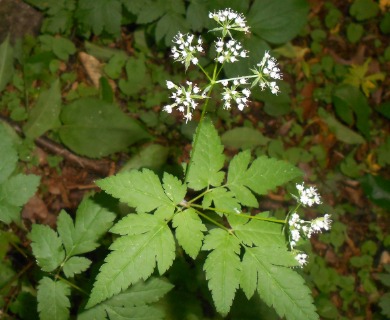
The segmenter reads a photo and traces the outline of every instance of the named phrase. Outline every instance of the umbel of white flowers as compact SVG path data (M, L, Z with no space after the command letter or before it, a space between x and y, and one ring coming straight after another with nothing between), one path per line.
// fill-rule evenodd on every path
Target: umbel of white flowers
M257 85L263 90L269 88L273 94L278 94L279 88L275 80L280 80L282 77L277 61L267 51L259 63L251 70L253 74L229 79L222 79L214 82L223 84L222 100L224 109L230 109L233 103L237 105L238 109L242 111L248 104L251 92L248 86L253 87ZM215 60L217 64L233 63L248 57L248 51L244 50L242 44L233 38L231 31L235 31L249 33L249 28L246 24L246 20L243 15L228 8L214 12L209 12L209 18L213 19L219 26L210 31L221 32L222 36L217 38L215 42ZM192 115L198 104L197 100L207 99L206 94L190 82L186 83L188 87L174 84L172 81L167 81L167 87L174 93L170 96L174 103L164 106L163 110L169 113L176 109L182 113L187 122L192 119ZM198 56L204 52L202 39L192 34L183 34L179 32L173 39L173 46L171 50L174 61L181 62L187 70L191 64L198 66L204 72L203 68L200 66Z
M322 217L317 218L313 220L309 221L302 220L296 212L293 212L289 217L288 224L288 228L289 244L292 251L297 244L297 242L302 238L310 238L313 234L322 232L322 230L330 230L332 221L330 214L326 214ZM296 185L298 192L299 196L294 196L300 205L307 206L311 207L314 204L321 204L320 196L317 192L316 188L313 187L305 188L304 183ZM299 252L295 257L301 266L306 265L308 257L306 253Z

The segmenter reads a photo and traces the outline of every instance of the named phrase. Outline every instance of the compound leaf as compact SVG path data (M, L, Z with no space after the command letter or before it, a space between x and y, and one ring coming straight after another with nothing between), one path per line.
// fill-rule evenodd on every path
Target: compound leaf
M206 118L198 127L197 130L198 134L197 139L194 139L192 152L191 153L192 165L188 166L187 170L188 186L195 190L200 190L210 186L220 186L224 178L224 173L220 171L223 167L225 159L223 152L223 146L216 130L210 120Z
M94 250L99 246L98 239L108 231L112 225L116 215L90 198L85 198L80 204L77 210L75 222L74 225L70 216L64 211L61 212L58 218L57 225L57 229L63 242L68 257L89 252Z
M101 268L96 280L89 300L86 308L90 308L98 303L107 299L127 288L141 279L147 279L152 274L157 261L157 266L160 274L164 273L171 265L175 257L175 242L171 231L166 222L153 215L148 229L145 233L139 234L122 236L114 241L110 248L113 251L106 257L105 262ZM133 215L137 219L142 220L145 215Z
M30 138L34 139L40 136L57 125L61 108L61 97L60 82L58 78L51 86L48 90L44 91L40 94L36 104L32 109L29 115L28 121L23 128L25 135Z
M141 319L146 320L156 320L163 319L164 315L159 309L149 305L150 304L157 301L173 288L173 285L159 278L151 278L145 282L141 281L136 283L136 284L125 291L90 309L85 311L78 316L78 320L101 319L106 319L106 313L110 314L115 313L119 314L128 319L132 319L137 320ZM110 316L110 319L116 319L116 318Z
M302 172L296 167L285 161L262 156L254 160L249 168L247 168L249 163L250 155L249 151L244 151L236 156L232 161L232 163L229 168L228 174L227 187L234 192L237 192L238 196L245 202L251 202L252 204L253 199L247 198L248 194L243 194L243 186L248 187L255 192L259 194L265 194L269 191L293 179L302 175Z
M174 216L173 221L173 225L176 229L176 237L179 244L184 250L188 255L195 259L201 249L202 243L204 236L203 232L207 231L207 229L199 217L194 209L190 208L189 209L179 212Z
M304 279L296 272L289 268L273 265L263 255L264 251L258 248L247 248L244 256L242 266L243 270L240 284L243 288L247 296L251 296L253 290L253 286L252 282L257 283L257 290L261 298L268 305L273 307L280 317L286 317L287 320L293 320L306 319L315 320L319 318L315 310L313 303L313 299L310 290L305 284Z
M104 31L114 35L119 35L122 16L122 12L121 3L117 0L80 0L78 5L78 9L76 12L76 17L82 25L84 25L89 31L91 28L94 34L99 35Z
M70 302L68 297L70 294L70 287L66 284L62 282L58 281L54 281L47 277L45 277L40 280L37 292L38 308L41 320L65 320L69 319L69 314Z
M30 239L32 240L31 246L35 257L39 265L43 271L50 272L57 268L63 261L65 257L65 253L63 248L62 243L56 232L47 225L42 225L34 224L31 231L30 235Z
M239 256L240 246L237 239L227 232L220 229L213 229L205 238L203 250L213 250L207 257L204 266L206 277L217 311L222 315L226 315L229 311L233 301L235 293L239 286L241 264Z
M76 274L78 274L88 269L92 261L84 257L72 257L68 260L67 260L63 266L63 270L66 277L72 277Z
M174 204L170 198L166 194L157 175L152 171L148 169L144 169L141 171L133 171L121 173L104 179L97 182L97 185L109 194L132 207L136 208L138 212L149 212L161 206L174 208Z

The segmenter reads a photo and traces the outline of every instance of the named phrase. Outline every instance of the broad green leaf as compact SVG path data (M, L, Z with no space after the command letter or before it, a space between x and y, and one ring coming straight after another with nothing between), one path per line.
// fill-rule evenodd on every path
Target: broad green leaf
M172 223L173 227L176 228L175 234L179 245L183 248L186 253L194 259L196 258L202 246L202 243L204 236L203 232L207 231L207 229L193 208L188 209L183 211L178 212L174 217Z
M47 277L45 277L40 280L39 285L37 289L38 311L40 315L40 320L65 320L69 319L69 314L70 302L68 297L70 294L70 287L66 284L60 281L54 281Z
M206 274L206 278L217 310L222 316L226 315L229 311L233 301L235 293L239 286L241 265L239 255L240 247L237 239L227 232L220 229L213 229L206 237L204 243L203 250L213 250L207 257L203 268Z
M156 216L154 215L143 213L136 214L129 214L116 223L110 230L110 232L120 235L138 235L143 234L149 232L151 227L156 223Z
M203 199L202 205L205 209L212 206L211 205L213 201L214 206L217 210L216 212L220 214L230 214L230 213L234 214L240 212L241 207L236 198L235 198L233 193L224 188L220 187L216 188L210 190L210 192L206 193Z
M282 1L266 0L255 0L247 16L248 24L251 28L251 32L271 43L279 44L287 42L296 36L301 30L306 23L309 6L307 1L303 0L286 0Z
M93 34L100 35L103 31L103 30L110 34L117 36L120 34L120 30L122 14L121 2L118 0L79 0L77 9L76 14L76 18L79 22L82 25L88 30L92 30Z
M165 193L171 201L175 204L179 204L184 199L187 190L185 185L178 178L174 176L164 172L163 179L163 186Z
M126 162L120 170L120 172L129 171L135 169L147 168L155 171L159 169L165 164L168 157L169 148L158 144L151 144L140 148L138 153L134 154L128 162Z
M35 257L39 265L43 271L50 272L56 269L63 261L65 257L65 253L63 248L62 243L56 232L47 225L43 225L33 224L31 232L29 236L32 241L31 246Z
M319 318L315 310L313 303L313 299L310 290L305 283L303 278L296 272L289 268L272 265L267 260L259 248L247 248L242 263L242 275L240 284L249 299L253 294L253 283L255 283L258 292L262 300L268 305L273 307L280 317L286 317L287 320L299 320L303 319L314 320Z
M67 260L63 266L63 269L65 276L69 278L75 276L73 275L78 274L88 269L92 262L92 261L84 257L72 257L68 260Z
M157 301L173 288L173 286L167 282L158 278L151 278L145 282L142 281L138 282L125 291L90 309L85 311L78 316L78 320L102 319L106 319L106 312L109 314L111 319L118 319L115 317L110 316L115 312L123 316L127 319L132 319L136 320L143 319L154 320L163 319L164 316L162 312L149 304Z
M60 137L63 143L71 149L79 154L94 158L102 157L125 149L129 146L141 140L148 139L150 136L140 125L137 121L125 115L116 105L92 98L84 98L76 101L71 104L64 107L61 114L61 120L63 124L59 130Z
M30 112L28 122L24 125L23 130L28 138L34 139L40 136L57 125L60 112L61 108L61 97L60 82L58 78L51 86L48 90L41 92L38 99L36 103Z
M13 49L10 43L10 40L8 35L6 38L0 46L0 92L4 90L4 89L8 83L12 78L14 72L13 59Z
M230 147L240 149L238 148L244 149L248 149L263 145L266 145L269 140L268 138L264 137L262 133L257 130L252 128L242 127L238 127L227 131L221 136L222 142L226 147Z
M68 257L92 251L96 249L99 245L98 241L109 229L112 225L116 215L108 209L102 206L91 198L87 198L82 201L77 209L75 222L73 225L73 221L69 215L64 211L61 212L57 221L57 229L65 248Z
M15 170L18 159L17 152L13 145L12 138L8 134L6 129L2 123L0 123L0 151L1 149L0 156L0 184L4 182L11 174Z
M116 198L132 207L136 208L138 212L149 212L161 206L174 208L174 204L165 193L158 176L152 171L148 169L144 169L141 171L133 171L121 173L104 179L97 182L97 185L102 189Z
M35 193L39 185L40 180L40 176L32 175L18 174L13 176L3 183L0 187L0 197L4 198L10 204L16 206L23 206Z
M223 147L217 132L210 120L206 118L201 122L197 128L197 139L193 143L191 157L192 164L187 167L187 176L188 186L197 191L209 187L210 185L215 187L220 186L224 178L224 173L220 171L223 167L225 159L223 152Z
M269 191L302 175L302 173L299 169L287 162L282 160L277 160L272 158L268 158L264 156L257 158L253 161L249 168L247 167L250 157L249 151L244 151L236 156L232 161L228 173L227 187L233 192L238 191L238 196L243 190L243 186L249 187L250 189L259 194L265 194ZM236 188L237 185L240 188Z
M9 224L14 221L19 223L20 219L20 211L21 211L20 207L15 206L8 203L7 200L0 197L0 221L5 222L3 223Z
M171 231L165 221L159 219L155 216L151 216L150 225L148 232L140 234L123 236L115 240L110 249L113 251L106 257L105 262L101 268L96 280L86 308L89 308L103 301L124 290L141 279L145 280L150 277L157 263L159 273L162 274L170 267L175 257L175 242ZM139 215L137 219L142 219L143 215Z
M382 207L390 211L390 180L384 178L380 176L375 176L367 174L360 178L361 185L366 195L371 201L377 205Z
M339 117L345 121L350 125L353 124L353 119L346 119L343 115L348 114L352 111L356 116L356 126L361 133L367 138L370 139L370 122L369 124L371 110L366 97L362 94L358 88L348 85L341 85L336 88L334 93L332 99L334 103L336 112Z
M365 142L364 138L360 135L355 132L342 124L331 115L322 108L320 108L318 112L319 115L328 126L330 131L335 135L337 139L348 144L361 144Z

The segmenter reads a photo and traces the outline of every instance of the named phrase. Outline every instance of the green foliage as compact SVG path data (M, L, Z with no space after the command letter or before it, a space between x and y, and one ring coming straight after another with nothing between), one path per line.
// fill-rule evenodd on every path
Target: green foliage
M1 149L0 158L0 221L9 224L12 222L20 222L20 215L21 207L26 204L29 199L33 196L37 189L40 181L40 177L33 175L17 174L13 174L16 168L18 160L17 152L12 138L9 133L9 129L0 122L0 151Z
M328 126L330 131L334 133L338 140L339 140L348 144L359 144L364 143L364 138L352 130L345 126L336 119L330 114L323 109L319 109L319 115Z
M384 178L380 176L375 176L368 174L360 178L364 192L369 199L376 204L388 210L390 209L390 180Z
M61 108L61 94L60 83L58 79L57 79L48 90L42 92L40 95L36 104L31 110L28 121L26 123L23 129L27 137L34 139L40 136L50 129L52 129L59 124L59 116Z
M209 251L203 267L216 309L220 314L225 315L229 312L237 290L241 286L249 299L256 289L268 305L273 306L280 315L286 315L288 319L298 319L302 316L312 320L317 318L308 289L304 285L303 279L287 267L297 266L298 262L287 248L284 235L280 224L260 220L269 218L260 215L253 217L240 214L240 202L257 208L257 201L250 189L257 193L262 194L301 175L300 171L288 163L260 156L251 163L249 150L242 152L233 159L229 167L226 184L222 186L225 174L222 170L224 163L223 150L220 139L210 120L205 120L197 129L197 136L194 140L191 156L194 161L189 170L186 183L164 172L162 183L156 174L149 170L124 172L102 180L97 183L105 191L136 209L137 213L130 213L115 225L110 232L120 235L111 246L111 252L107 257L96 279L87 307L90 308L126 290L141 279L145 280L151 276L157 264L159 275L167 271L175 258L175 240L168 224L171 220L177 241L187 254L195 260L200 250ZM211 210L227 217L232 229L224 228L209 214ZM187 193L187 187L196 191L206 189L203 193L191 200L184 199ZM205 218L221 228L210 229L201 221ZM203 196L202 206L197 205L194 201ZM246 252L242 262L240 256L242 250ZM298 290L299 295L292 294ZM287 284L291 279L292 285ZM142 264L142 268L136 267ZM203 208L204 212L198 211Z
M39 39L42 44L42 49L46 51L52 51L59 59L67 61L68 60L70 55L72 55L76 52L76 48L74 44L68 39L60 37L55 37L48 35L43 35L39 37Z
M4 89L8 83L12 78L14 72L13 59L13 47L11 46L9 36L6 37L6 38L0 46L0 92L4 90Z
M242 127L239 127L229 130L222 134L221 138L223 143L226 147L230 147L240 149L247 149L266 145L269 139L264 136L261 132L257 130L252 128Z
M75 16L82 25L85 30L92 30L93 34L100 35L104 31L115 36L119 36L122 12L121 11L121 0L79 0L78 5Z
M307 2L303 0L290 0L282 2L267 0L255 0L248 15L248 22L252 27L251 29L254 34L269 42L278 44L286 42L292 39L302 28L305 24L309 7Z
M102 157L109 154L123 150L130 145L142 140L150 138L149 134L144 130L136 120L126 116L116 105L92 98L83 98L76 101L66 106L61 113L61 120L63 124L59 130L60 137L63 143L73 150L80 154L95 158Z
M40 314L40 319L45 320L65 320L69 319L69 314L70 302L68 297L70 294L70 287L66 284L62 282L58 281L54 281L47 277L43 277L39 283L37 296L38 304L38 310Z
M338 116L349 125L355 124L359 131L368 139L370 138L370 126L369 122L371 111L370 107L365 96L355 87L348 85L341 85L335 88L332 99L335 107L335 110Z
M95 250L99 245L98 241L107 231L112 225L115 215L107 209L96 202L91 198L86 198L80 205L76 214L76 219L74 225L72 218L63 210L58 218L57 227L58 233L48 226L35 224L33 226L29 236L32 241L31 247L38 264L44 272L52 272L57 269L64 272L65 277L70 278L78 274L83 272L89 268L91 261L85 257L75 256ZM41 319L68 319L69 315L70 301L68 297L71 292L68 283L44 276L40 281L37 294L38 304L38 309Z
M223 147L220 141L216 130L209 120L207 120L196 129L199 131L198 138L194 143L196 147L194 147L191 154L192 162L191 168L189 166L187 177L189 187L197 191L212 186L217 186L221 185L224 175L224 174L221 170L224 164L225 158L222 152L223 151Z
M147 319L154 320L164 319L164 314L158 307L150 306L149 304L157 301L164 296L167 292L171 290L173 286L164 280L152 277L145 282L141 281L123 292L79 314L78 318L79 320L100 319L107 319L107 317L112 320L119 319Z
M378 4L372 0L355 0L351 6L350 9L350 14L355 17L358 21L366 20L372 18L376 16L379 10Z

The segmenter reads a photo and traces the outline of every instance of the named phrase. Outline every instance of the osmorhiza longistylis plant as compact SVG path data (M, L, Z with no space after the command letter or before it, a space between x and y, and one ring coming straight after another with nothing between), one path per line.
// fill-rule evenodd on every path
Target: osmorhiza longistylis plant
M98 308L98 304L120 293L141 280L147 280L156 269L161 276L169 270L177 254L177 244L191 258L196 261L200 251L208 252L203 268L216 310L223 316L229 312L237 290L243 290L248 300L256 293L283 318L290 319L318 319L311 293L297 269L307 263L307 254L299 249L301 244L314 234L331 228L330 214L307 222L301 219L299 213L303 207L310 207L321 202L319 194L315 188L297 184L296 206L287 212L285 219L276 219L268 212L258 213L258 196L265 195L270 191L302 176L302 172L288 162L262 156L253 159L249 150L239 152L227 165L221 140L211 121L206 115L210 98L217 99L215 88L219 86L221 106L226 109L237 107L240 111L250 107L251 91L257 87L275 94L280 90L277 83L282 77L278 62L267 51L246 75L229 78L222 78L224 66L246 58L250 54L234 36L238 32L250 33L244 16L229 8L208 14L217 26L209 31L216 35L214 44L210 46L215 54L211 61L212 67L202 65L200 57L204 55L207 47L200 36L179 33L173 38L172 59L184 65L185 69L198 68L208 80L206 86L186 80L178 84L168 79L166 84L171 93L172 103L163 107L164 112L181 114L185 122L192 120L195 110L200 109L200 120L194 136L189 162L184 165L183 180L165 172L160 179L153 171L146 169L120 173L97 182L101 189L133 208L134 212L125 216L109 230L117 236L97 276L86 308Z

